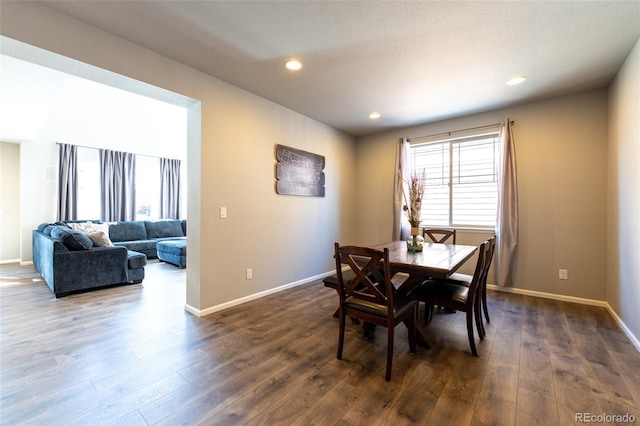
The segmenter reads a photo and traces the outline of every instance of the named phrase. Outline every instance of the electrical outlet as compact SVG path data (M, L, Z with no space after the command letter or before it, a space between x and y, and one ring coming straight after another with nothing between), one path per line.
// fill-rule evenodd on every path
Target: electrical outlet
M559 279L562 280L568 280L568 270L564 269L559 269Z
M246 279L248 280L252 279L252 275L253 275L252 269L246 269Z

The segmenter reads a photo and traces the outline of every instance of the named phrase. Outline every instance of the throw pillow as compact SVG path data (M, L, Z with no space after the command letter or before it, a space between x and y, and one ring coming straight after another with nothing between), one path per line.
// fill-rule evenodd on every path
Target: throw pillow
M96 228L94 223L90 222L79 222L75 223L67 223L70 228L83 233L88 234L94 232L96 232Z
M64 226L57 225L52 227L50 231L50 236L55 239L62 240L64 236L71 232L72 232L71 229L65 226Z
M109 247L113 246L113 243L105 233L106 232L98 231L97 232L89 233L88 236L96 247Z
M85 250L93 248L93 243L91 239L85 234L81 232L77 231L71 231L62 237L62 241L65 246L70 250Z
M50 236L54 228L56 228L56 225L48 225L44 228L43 232L45 235Z
M109 224L107 223L94 223L94 231L92 232L104 232L108 237L109 231Z

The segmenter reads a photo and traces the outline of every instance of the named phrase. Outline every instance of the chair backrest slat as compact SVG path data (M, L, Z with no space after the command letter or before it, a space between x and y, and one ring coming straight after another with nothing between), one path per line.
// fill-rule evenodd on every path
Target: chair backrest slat
M366 300L380 305L393 306L393 294L390 274L388 249L380 250L365 247L353 246L340 246L336 242L335 247L336 270L338 279L338 292L342 302L349 297L354 297ZM342 266L347 264L356 275L349 283L345 284L342 275ZM372 281L372 277L377 277L376 282Z
M478 258L474 272L472 280L469 286L469 290L467 300L467 305L472 305L477 294L477 289L485 279L486 280L487 267L488 262L487 262L490 246L489 240L488 240L481 243L478 250Z
M433 242L438 243L445 243L451 238L453 244L456 244L456 231L454 228L453 230L436 228L423 228L423 236L425 239L428 238Z
M483 273L482 279L481 281L482 285L486 285L488 274L492 260L495 250L496 241L496 237L492 236L486 241L488 244Z

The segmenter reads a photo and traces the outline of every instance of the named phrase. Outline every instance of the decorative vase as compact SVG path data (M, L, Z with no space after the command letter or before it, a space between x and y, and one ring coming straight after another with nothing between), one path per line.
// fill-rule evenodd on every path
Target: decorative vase
M424 239L420 234L420 221L410 221L411 227L411 234L407 240L407 249L412 252L423 251Z

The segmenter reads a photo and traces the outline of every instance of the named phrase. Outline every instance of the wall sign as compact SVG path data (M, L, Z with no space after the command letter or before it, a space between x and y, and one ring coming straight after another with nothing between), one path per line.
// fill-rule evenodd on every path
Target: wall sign
M276 148L277 165L276 170L276 192L281 195L291 195L317 197L325 197L325 176L324 174L325 160L324 156L319 155L282 145L277 145Z

